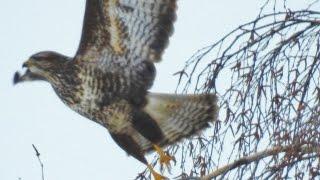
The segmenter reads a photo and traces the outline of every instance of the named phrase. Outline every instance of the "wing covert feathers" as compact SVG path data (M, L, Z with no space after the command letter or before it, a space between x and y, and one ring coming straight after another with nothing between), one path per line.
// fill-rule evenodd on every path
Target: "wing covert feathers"
M173 24L176 18L176 0L87 0L81 40L76 56L77 61L82 61L99 62L108 65L109 62L115 64L122 60L126 64L134 65L144 61L148 61L155 62L160 61L162 54L168 43L170 37L173 31Z
M216 95L212 94L190 95L162 94L151 93L147 97L148 103L145 108L144 111L148 113L158 124L160 128L164 134L165 138L160 144L161 146L165 146L176 142L182 139L193 135L209 126L209 122L217 121L218 112L217 99ZM151 149L147 149L147 151Z

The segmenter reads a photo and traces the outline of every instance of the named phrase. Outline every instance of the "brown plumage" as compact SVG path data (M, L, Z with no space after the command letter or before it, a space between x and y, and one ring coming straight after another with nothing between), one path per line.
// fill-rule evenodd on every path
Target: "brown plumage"
M144 154L155 149L164 158L171 159L158 149L176 142L183 138L193 135L208 126L209 122L216 120L217 116L216 96L212 94L200 95L188 95L160 94L148 92L153 83L156 74L153 62L159 62L163 52L173 31L173 23L175 19L176 0L87 0L81 41L77 52L74 58L67 57L56 52L46 51L32 55L24 64L27 70L23 75L16 73L14 79L15 83L26 81L41 80L48 81L62 101L73 110L107 128L115 141L128 153L143 163L147 164ZM163 177L154 172L150 165L148 166L157 180Z

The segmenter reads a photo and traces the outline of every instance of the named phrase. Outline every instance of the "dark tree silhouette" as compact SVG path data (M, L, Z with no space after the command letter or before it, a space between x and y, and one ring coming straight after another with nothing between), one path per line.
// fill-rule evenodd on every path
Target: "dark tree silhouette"
M320 37L320 11L315 10L320 4L318 0L310 3L298 10L291 10L286 1L267 0L256 19L245 24L241 25L213 44L198 51L187 61L184 68L175 74L180 77L177 89L178 92L192 93L215 92L220 96L220 122L214 124L203 134L169 148L169 153L175 156L178 161L175 170L181 172L177 179L240 179L267 179L271 178L282 179L292 178L303 179L320 177ZM145 179L145 173L140 173L137 179Z

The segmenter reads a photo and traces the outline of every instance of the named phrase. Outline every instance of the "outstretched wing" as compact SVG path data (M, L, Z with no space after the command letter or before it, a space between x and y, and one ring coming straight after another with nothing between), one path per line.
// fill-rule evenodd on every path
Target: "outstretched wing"
M119 64L125 66L136 65L143 61L158 62L161 58L161 56L168 42L169 37L173 31L173 23L176 16L175 12L176 8L176 0L87 0L81 41L75 59L81 62L92 62L105 65L110 65Z

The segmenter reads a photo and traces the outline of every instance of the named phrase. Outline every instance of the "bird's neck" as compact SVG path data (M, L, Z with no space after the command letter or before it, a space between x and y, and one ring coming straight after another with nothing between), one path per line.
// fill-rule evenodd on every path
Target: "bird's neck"
M62 101L68 105L75 104L77 100L75 95L78 91L81 85L81 80L78 78L79 68L70 63L64 67L59 70L57 70L55 74L51 77L54 77L49 81L55 91Z

